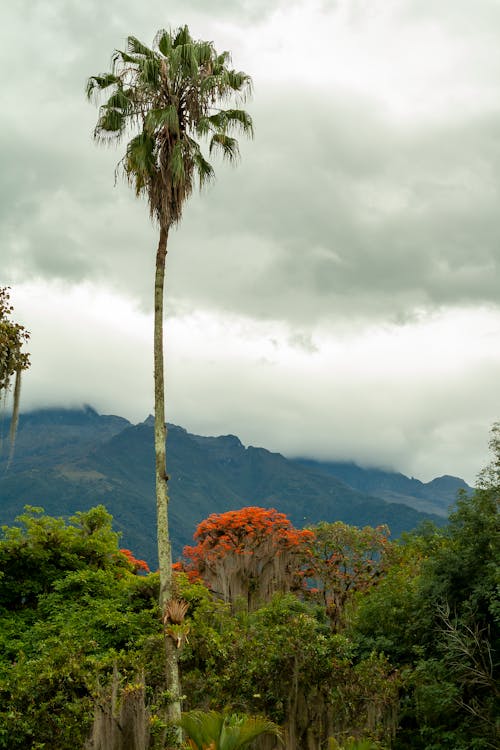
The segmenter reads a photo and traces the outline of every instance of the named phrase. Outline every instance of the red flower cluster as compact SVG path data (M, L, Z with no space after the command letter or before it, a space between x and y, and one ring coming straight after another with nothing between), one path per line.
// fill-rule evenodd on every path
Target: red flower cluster
M274 509L266 509L258 507L247 507L240 510L211 515L198 525L194 538L198 542L196 546L188 546L184 548L184 555L190 562L189 568L197 570L201 561L206 563L229 554L252 555L264 545L272 544L275 554L298 547L312 540L314 536L311 531L295 529L285 514L281 513Z
M140 560L136 558L130 550L126 549L120 549L120 551L131 565L133 568L133 572L136 573L140 571L147 573L149 573L150 569L148 565L144 560Z

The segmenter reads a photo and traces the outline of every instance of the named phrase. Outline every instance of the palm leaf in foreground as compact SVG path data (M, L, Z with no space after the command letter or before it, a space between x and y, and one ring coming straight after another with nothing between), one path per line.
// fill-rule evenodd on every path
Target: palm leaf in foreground
M226 714L215 711L194 710L183 714L180 722L187 738L188 747L192 750L241 750L249 747L252 742L263 734L271 734L281 740L281 729L270 720L260 717L249 717L244 715Z

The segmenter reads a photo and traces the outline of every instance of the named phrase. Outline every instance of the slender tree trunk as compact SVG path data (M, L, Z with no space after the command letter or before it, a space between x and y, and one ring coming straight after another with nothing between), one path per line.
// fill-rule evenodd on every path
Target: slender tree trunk
M168 522L168 476L166 472L166 443L167 433L165 417L164 365L163 344L163 309L165 266L167 250L168 229L162 227L157 251L154 299L154 375L155 421L154 435L155 447L156 469L157 532L160 581L160 605L163 613L166 605L172 597L172 558ZM181 715L180 697L181 693L176 649L173 640L167 636L165 640L166 658L166 671L167 689L171 695L171 701L169 705L168 718L173 721L178 721Z

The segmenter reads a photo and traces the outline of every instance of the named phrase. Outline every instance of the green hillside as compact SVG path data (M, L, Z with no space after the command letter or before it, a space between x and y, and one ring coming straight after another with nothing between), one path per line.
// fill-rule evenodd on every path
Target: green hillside
M26 504L44 507L49 514L68 515L103 503L114 516L116 526L122 533L122 544L154 565L156 560L153 429L151 417L136 426L121 417L100 415L89 407L78 410L47 409L21 415L14 461L7 471L4 450L0 487L0 523L11 523ZM171 425L168 432L167 455L171 497L171 529L174 555L178 556L185 544L190 542L196 525L210 514L251 505L274 507L288 515L294 524L300 527L320 521L340 520L357 526L388 524L394 536L413 528L426 517L442 524L443 517L419 511L404 503L391 503L373 493L363 492L341 481L319 465L303 465L261 448L245 447L236 436L204 437L190 434L183 428Z

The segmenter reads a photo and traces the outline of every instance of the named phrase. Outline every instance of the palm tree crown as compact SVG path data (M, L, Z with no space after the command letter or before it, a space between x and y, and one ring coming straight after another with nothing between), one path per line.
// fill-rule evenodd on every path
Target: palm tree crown
M219 106L227 102L235 95L242 101L251 90L251 78L244 73L230 69L230 53L217 54L212 42L193 40L186 25L174 32L162 30L158 33L151 50L131 35L127 40L127 51L116 50L113 56L111 73L90 77L87 86L87 94L89 98L102 91L110 91L109 98L101 107L94 135L100 141L119 140L128 133L133 134L120 165L138 195L144 194L148 200L151 217L166 229L180 221L184 201L190 196L197 176L200 186L214 177L213 167L203 156L198 138L207 142L209 152L218 151L231 162L238 157L238 141L230 134L239 132L253 136L252 120L248 113L240 109L223 109Z

